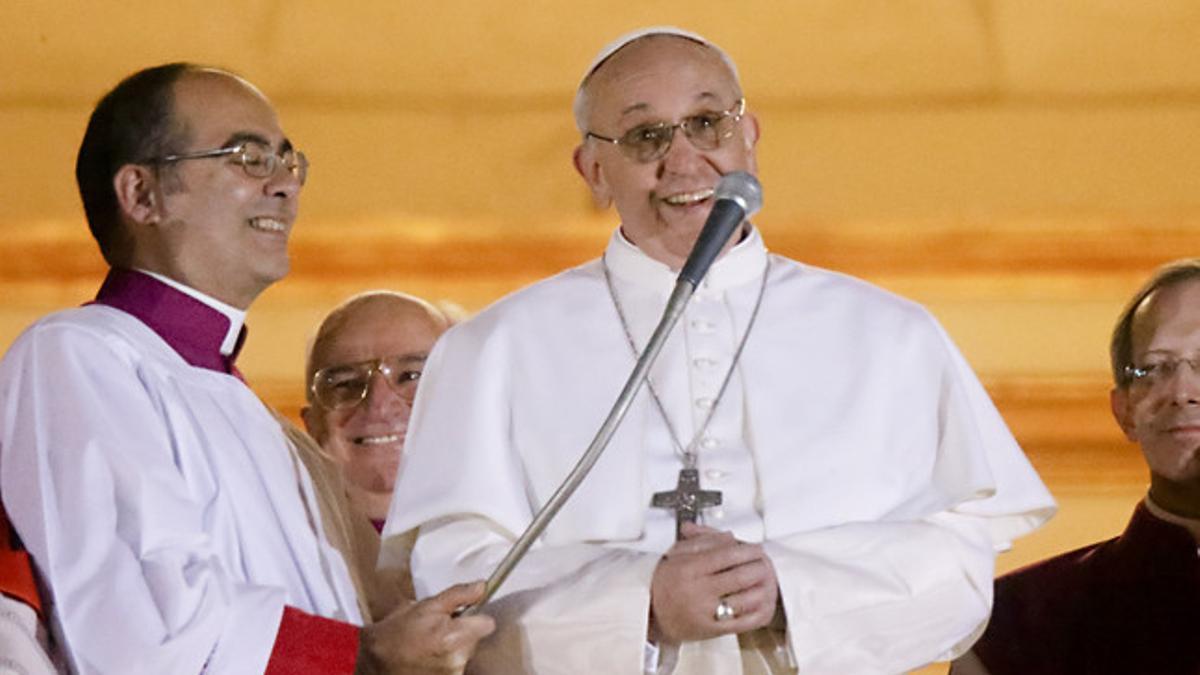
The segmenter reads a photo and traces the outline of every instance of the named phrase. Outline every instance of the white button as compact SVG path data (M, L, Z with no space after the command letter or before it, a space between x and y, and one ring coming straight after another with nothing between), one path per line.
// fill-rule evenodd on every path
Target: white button
M705 471L705 477L711 481L717 482L724 478L727 475L725 471L718 469L709 469Z
M700 444L703 449L710 450L714 449L720 446L721 443L720 440L709 436L705 436L700 442Z
M709 398L704 398L696 399L695 404L698 407L705 410L710 409L714 406L715 402L713 398Z

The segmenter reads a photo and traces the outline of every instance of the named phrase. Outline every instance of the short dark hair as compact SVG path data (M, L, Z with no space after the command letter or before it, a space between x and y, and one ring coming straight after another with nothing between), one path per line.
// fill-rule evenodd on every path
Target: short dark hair
M173 86L184 74L204 69L196 64L177 62L144 69L125 78L99 101L91 115L78 153L75 170L76 178L89 227L106 261L111 265L121 264L128 254L128 236L123 232L113 178L121 166L179 151L175 146L186 143L186 130L176 126L173 117Z
M1110 345L1110 357L1113 379L1116 386L1123 389L1129 385L1129 378L1125 373L1126 367L1133 365L1133 323L1136 312L1152 294L1160 290L1187 282L1200 280L1200 257L1171 262L1159 268L1126 305L1119 317L1112 334Z

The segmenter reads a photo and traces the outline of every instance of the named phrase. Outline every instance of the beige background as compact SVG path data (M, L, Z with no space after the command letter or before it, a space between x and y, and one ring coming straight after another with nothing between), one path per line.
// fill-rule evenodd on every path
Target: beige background
M767 206L757 220L771 249L855 274L925 303L940 318L983 378L1013 429L1063 504L1059 518L1000 560L1003 569L1117 532L1146 483L1136 450L1121 440L1107 414L1106 341L1121 303L1158 263L1193 253L1193 231L1200 218L1200 5L1190 0L969 0L651 1L620 3L443 1L438 3L217 0L165 3L7 0L0 11L0 348L38 315L89 299L104 271L84 226L72 178L73 158L90 106L117 79L141 66L180 58L227 66L244 74L274 99L291 137L314 161L293 248L293 275L262 296L250 313L251 336L240 365L263 396L290 413L300 405L304 344L322 314L349 293L373 287L397 288L477 309L512 289L597 254L616 220L594 210L568 159L576 139L568 107L580 73L599 46L629 28L650 23L680 23L719 41L740 64L750 108L764 127L759 156Z

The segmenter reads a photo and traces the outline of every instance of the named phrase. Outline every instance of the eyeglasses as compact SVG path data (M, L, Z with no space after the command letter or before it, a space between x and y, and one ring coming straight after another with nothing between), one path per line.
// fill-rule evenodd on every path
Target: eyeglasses
M145 164L163 164L186 160L212 158L230 156L233 163L239 164L247 175L256 178L267 178L273 176L281 165L289 171L303 185L305 181L309 164L304 153L289 149L278 155L272 149L261 143L253 141L245 141L230 147L172 155L144 160Z
M316 401L325 408L337 410L350 408L365 400L376 372L382 374L386 382L400 398L411 404L415 398L418 383L422 375L423 360L412 356L392 356L380 359L349 364L333 366L317 371L314 376L311 391Z
M622 134L619 138L606 137L589 131L585 133L585 138L592 138L617 145L626 156L640 163L656 161L665 155L671 146L676 129L681 129L693 146L702 151L716 150L724 140L732 136L736 125L745 114L745 99L739 99L730 110L707 112L689 116L674 124L663 121L639 125Z
M1128 365L1122 370L1127 384L1149 387L1153 388L1170 380L1183 364L1187 364L1193 374L1200 374L1200 354L1190 359L1177 358L1167 359L1145 364L1140 366Z

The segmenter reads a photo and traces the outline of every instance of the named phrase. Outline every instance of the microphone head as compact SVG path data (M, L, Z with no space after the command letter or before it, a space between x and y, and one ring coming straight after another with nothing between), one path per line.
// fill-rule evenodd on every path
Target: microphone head
M763 202L762 187L759 181L750 173L743 171L736 171L724 175L719 181L714 192L714 200L728 199L737 203L744 213L743 218L748 219L760 210Z
M677 279L689 282L694 290L737 227L759 209L762 204L761 186L756 178L748 173L739 171L723 175L714 191L714 203L706 221Z

